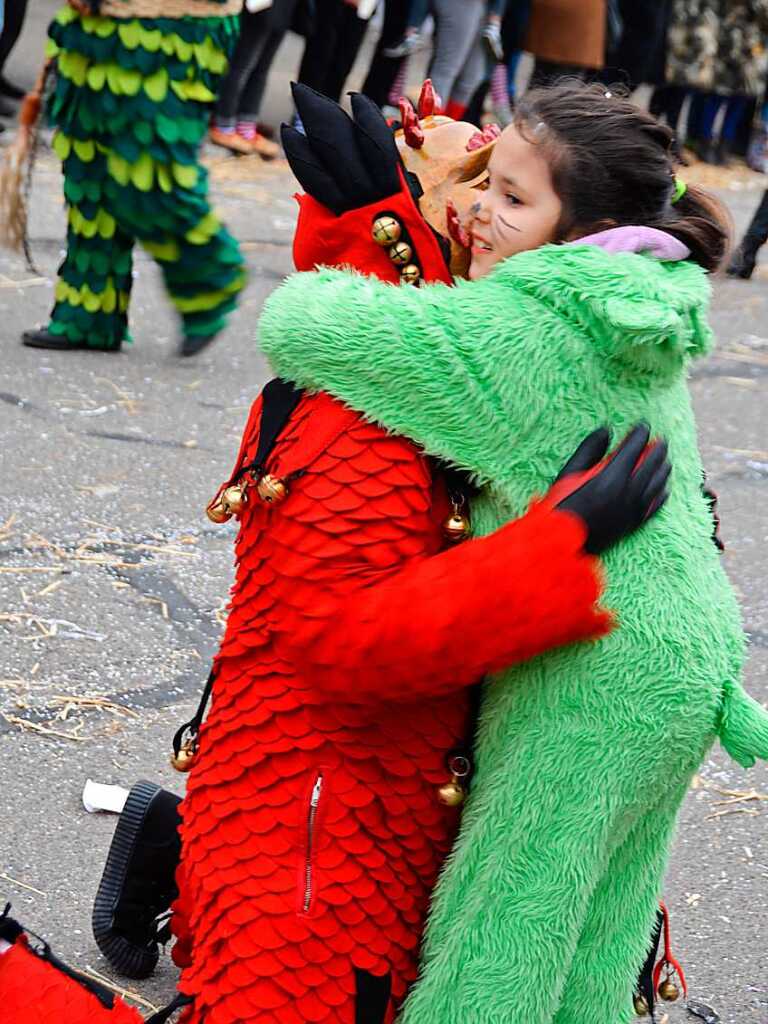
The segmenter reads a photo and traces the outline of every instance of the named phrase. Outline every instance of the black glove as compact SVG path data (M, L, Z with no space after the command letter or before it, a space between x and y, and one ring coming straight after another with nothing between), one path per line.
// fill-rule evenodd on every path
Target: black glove
M587 526L586 552L599 554L638 528L662 507L668 496L666 485L671 469L667 456L667 443L661 440L647 450L650 434L647 424L638 424L629 433L608 462L584 483L556 506L577 514ZM571 474L591 471L604 456L608 446L609 434L605 428L600 428L586 438L558 476L558 481ZM642 463L637 465L644 454Z
M292 83L292 93L297 112L303 124L305 135L284 123L281 128L281 137L287 160L304 191L337 215L371 204L400 192L401 184L398 173L401 163L392 131L375 103L362 94L351 94L352 119L338 104L307 86Z

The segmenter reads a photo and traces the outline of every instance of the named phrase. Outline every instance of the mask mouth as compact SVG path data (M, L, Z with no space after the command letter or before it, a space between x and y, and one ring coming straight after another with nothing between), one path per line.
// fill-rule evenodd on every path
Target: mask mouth
M493 247L482 238L472 234L471 245L472 251L476 253L478 252L482 253L487 252L489 253L493 251Z

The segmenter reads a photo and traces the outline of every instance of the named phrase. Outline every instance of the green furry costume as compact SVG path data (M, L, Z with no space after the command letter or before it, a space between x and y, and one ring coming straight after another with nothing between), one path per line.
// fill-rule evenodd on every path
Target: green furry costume
M50 26L48 55L56 60L56 84L49 111L57 130L53 147L63 162L65 199L68 205L67 256L60 267L49 331L74 344L115 350L127 336L127 316L132 277L132 247L137 239L161 266L167 291L182 317L185 337L208 337L219 331L243 284L245 273L237 244L210 210L207 197L207 174L198 161L199 146L208 129L209 111L238 33L238 17L130 18L130 3L126 2L126 19L83 14L64 6ZM192 13L196 0L186 5Z
M716 736L743 766L768 755L768 714L740 688L744 644L737 605L712 543L710 514L701 493L702 470L686 381L687 364L710 347L706 274L692 262L661 262L636 253L609 254L594 245L545 246L507 259L482 280L412 289L332 270L293 276L270 297L263 311L259 341L277 373L310 389L326 389L392 430L475 473L484 490L473 504L474 531L485 534L524 511L532 495L543 492L578 439L598 424L609 423L619 436L641 418L669 439L673 476L669 503L646 527L606 554L607 604L616 611L619 627L605 640L548 654L501 674L486 687L476 745L477 767L461 833L435 894L419 982L402 1012L401 1024L618 1024L631 1018L631 992L653 922L677 812L690 780Z

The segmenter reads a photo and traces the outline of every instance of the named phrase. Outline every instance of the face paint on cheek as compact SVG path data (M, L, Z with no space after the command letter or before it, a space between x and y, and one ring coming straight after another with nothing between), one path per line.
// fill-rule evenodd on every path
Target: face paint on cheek
M497 229L503 238L506 236L509 230L515 231L519 233L522 232L520 228L507 222L500 214L496 214L496 219Z

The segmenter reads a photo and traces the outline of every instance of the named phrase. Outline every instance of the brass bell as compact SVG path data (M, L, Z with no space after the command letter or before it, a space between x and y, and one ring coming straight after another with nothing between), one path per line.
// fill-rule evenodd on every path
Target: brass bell
M413 252L411 247L407 242L400 240L389 248L389 256L393 263L400 266L407 264L412 258Z
M454 775L450 781L441 785L438 789L438 798L441 803L449 807L456 807L461 805L465 801L466 793L457 777Z
M228 508L223 502L222 495L218 495L206 508L206 514L211 521L217 524L222 524L228 521L232 515Z
M402 232L402 228L399 222L393 217L389 215L384 215L379 217L373 222L372 231L372 237L374 242L382 247L391 245L399 240Z
M231 515L238 515L243 511L246 501L246 493L245 486L240 484L233 484L225 489L221 497L222 503Z
M666 978L659 986L658 992L661 999L668 1002L674 1002L680 997L680 991L677 985L670 978Z
M402 283L417 285L420 280L421 276L420 268L416 265L411 263L404 266L400 271Z
M637 1016L646 1016L650 1015L650 1007L645 997L640 994L636 994L633 999L634 1011Z
M183 742L177 755L175 751L171 754L170 761L171 766L177 771L184 773L188 772L192 769L197 753L195 741L191 736Z
M458 543L466 539L469 535L471 531L471 524L469 518L461 512L458 508L454 508L453 513L444 521L442 529L444 535L449 542L454 543Z
M288 489L284 480L270 474L266 474L259 479L257 486L257 491L259 496L262 501L268 504L276 504L282 502L287 495Z

